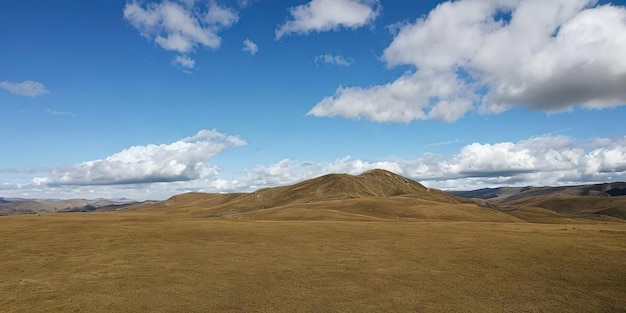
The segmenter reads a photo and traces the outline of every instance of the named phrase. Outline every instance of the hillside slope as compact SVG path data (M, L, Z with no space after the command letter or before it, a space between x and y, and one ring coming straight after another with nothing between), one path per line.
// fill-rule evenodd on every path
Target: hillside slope
M622 182L599 184L550 187L512 187L490 188L468 191L451 192L452 194L463 197L474 198L476 202L480 202L512 215L529 221L548 222L553 222L559 219L583 218L590 219L626 219L626 183Z
M613 197L626 195L626 182L613 182L611 183L595 184L564 186L560 186L550 187L552 186L536 187L531 186L523 187L510 187L488 188L466 191L450 191L451 194L461 197L472 198L488 199L493 202L508 202L533 196L543 196L557 194L565 194L575 196L598 196Z
M196 217L215 218L284 220L378 220L401 219L461 220L474 221L521 221L516 218L501 212L474 204L470 201L450 195L442 191L428 188L414 181L387 171L376 169L356 176L345 174L329 174L291 185L261 189L251 193L219 194L189 193L175 196L163 202L138 208L138 210L160 211L167 214L185 214Z

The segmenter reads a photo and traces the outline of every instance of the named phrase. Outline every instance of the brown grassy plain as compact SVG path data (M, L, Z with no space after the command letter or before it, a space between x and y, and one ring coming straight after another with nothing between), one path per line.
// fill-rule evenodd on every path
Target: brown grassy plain
M139 211L127 212L53 214L0 217L0 311L5 312L626 312L626 223L607 223L564 225L505 222L419 221L245 221L202 218Z

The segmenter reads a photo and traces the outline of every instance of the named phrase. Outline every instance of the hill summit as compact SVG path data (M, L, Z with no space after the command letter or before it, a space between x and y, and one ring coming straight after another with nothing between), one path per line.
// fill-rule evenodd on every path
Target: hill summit
M274 205L279 205L296 202L310 202L377 197L394 197L399 196L418 197L422 199L457 203L456 199L438 190L431 190L414 181L388 171L380 169L375 169L363 173L357 176L346 174L329 174L301 182L293 185L262 189L254 192L257 196L272 199Z
M382 169L374 169L358 175L340 174L329 174L290 185L262 189L249 193L214 194L202 193L188 193L174 196L163 202L149 207L171 214L180 213L198 217L215 218L261 219L276 220L352 220L409 219L483 220L494 221L511 221L516 219L505 214L479 206L467 200L453 196L437 189L428 188L415 181Z

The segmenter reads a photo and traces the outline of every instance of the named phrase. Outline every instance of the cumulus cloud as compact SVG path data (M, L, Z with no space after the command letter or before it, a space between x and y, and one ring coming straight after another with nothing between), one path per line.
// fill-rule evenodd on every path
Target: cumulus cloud
M236 179L231 181L223 180L216 181L212 187L222 191L253 190L260 188L276 186L295 183L304 180L331 173L346 173L356 175L368 170L379 168L386 169L398 173L402 173L402 169L395 163L386 161L374 162L367 162L360 160L353 160L349 156L332 162L318 163L313 162L284 159L276 163L268 165L259 165L252 169L246 171L245 175Z
M206 163L207 159L225 149L246 145L242 139L214 131L202 130L197 135L169 144L130 147L105 159L81 163L67 169L0 169L0 188L5 196L25 197L74 198L93 198L102 197L111 198L126 197L134 199L163 199L175 194L192 191L205 192L247 192L262 188L290 184L330 173L347 173L356 175L371 169L382 168L413 179L431 188L463 190L502 186L555 186L620 181L626 181L626 137L616 138L595 138L581 141L558 135L544 135L514 142L474 143L466 145L450 156L428 153L408 159L365 160L347 157L328 162L315 162L285 159L272 164L261 164L249 169L243 169L241 175L233 179L227 179L221 176L217 167Z
M382 57L389 67L407 65L414 69L390 83L368 87L339 87L334 95L324 98L311 109L309 114L317 116L338 116L350 118L364 118L380 122L408 122L414 120L433 119L452 122L459 119L472 109L487 114L499 113L516 106L551 112L567 111L577 106L593 109L598 109L626 104L626 38L626 8L609 4L595 6L596 0L525 1L515 0L462 0L442 3L426 15L413 22L394 26L395 38L384 51Z
M127 2L123 11L124 18L144 36L166 50L181 53L175 60L178 65L188 69L193 68L195 63L187 54L192 52L199 47L215 49L219 48L221 44L221 39L218 33L238 22L239 18L238 14L234 9L219 5L215 0L200 3L193 0L180 0L176 1L151 2L144 5L136 1Z
M523 140L516 143L506 142L491 144L474 143L464 147L454 156L446 158L440 156L428 155L406 163L411 168L407 172L410 177L429 182L445 188L470 189L487 186L514 185L557 185L626 180L626 163L622 157L626 156L626 137L610 140L605 138L588 142L577 142L568 137L547 135Z
M580 142L564 136L545 135L515 142L483 143L473 143L463 147L454 155L439 155L427 153L414 159L399 159L375 161L366 161L348 157L329 162L310 162L285 159L271 165L261 165L249 170L242 176L234 180L216 179L206 185L210 190L227 192L234 191L250 191L260 188L290 184L330 173L341 173L358 174L371 169L382 168L416 180L430 187L445 189L476 189L485 187L508 186L525 186L562 185L617 181L626 181L626 137L614 139L601 138Z
M239 18L238 13L234 10L230 8L218 5L214 0L209 2L208 11L203 20L210 26L220 28L228 28L234 24L238 22Z
M372 23L380 13L381 7L377 0L311 0L309 3L290 8L291 19L289 19L275 30L276 39L279 39L286 35L295 34L307 34L311 32L321 32L346 28L355 29Z
M219 177L183 182L177 182L179 190L219 192L250 191L260 188L290 184L330 173L345 173L356 175L368 170L380 168L414 179L430 187L445 189L472 189L501 186L522 186L563 185L618 181L626 181L626 137L613 139L601 138L585 141L576 141L571 138L563 136L545 135L515 142L483 143L473 143L463 147L454 155L439 155L427 153L414 159L394 159L369 161L347 157L330 162L314 162L285 159L269 165L260 165L245 171L243 175L235 179L229 180Z
M456 120L472 107L472 95L468 93L467 87L461 84L454 79L453 75L441 73L431 77L430 72L421 71L411 75L405 75L390 83L366 88L356 87L339 87L334 96L326 97L308 112L309 115L320 116L340 116L355 119L365 117L378 122L408 122L418 119ZM435 102L437 104L429 111L424 110Z
M184 69L187 70L191 70L195 68L195 60L187 56L181 55L177 55L172 61L173 64L179 66Z
M39 82L28 80L22 82L18 82L4 81L0 82L0 89L4 89L15 95L34 97L40 96L49 93L49 92L43 84Z
M354 59L350 58L344 58L343 56L339 55L325 54L321 54L323 55L316 56L314 60L315 63L324 62L324 63L334 65L347 67L353 64L354 63Z
M258 45L249 39L246 38L243 42L243 46L242 51L247 52L254 56L258 51L259 50Z
M246 145L245 141L235 136L226 135L213 130L202 130L194 136L182 139L170 144L139 146L134 146L112 155L104 159L85 162L77 164L70 168L55 170L52 175L44 180L50 185L106 185L185 181L199 179L214 176L218 171L217 167L207 164L207 160L214 155L226 149Z

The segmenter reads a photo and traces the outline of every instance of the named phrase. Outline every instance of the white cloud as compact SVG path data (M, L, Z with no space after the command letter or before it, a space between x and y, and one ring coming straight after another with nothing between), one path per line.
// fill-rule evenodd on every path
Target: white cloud
M139 146L134 146L112 155L104 159L84 162L67 169L57 169L47 180L49 185L105 185L184 181L199 179L213 176L217 174L217 168L204 162L214 155L226 149L246 145L245 141L237 137L223 134L213 130L202 130L194 136L182 139L170 144Z
M372 23L380 13L381 7L377 0L311 0L309 3L290 8L291 18L275 30L276 39L292 34L307 34L313 31L320 32L335 30L342 28L348 28L355 29Z
M426 156L408 163L420 165L411 167L409 176L435 184L442 187L472 189L488 186L513 185L557 185L626 180L626 163L622 157L626 156L626 137L613 140L595 140L596 144L592 145L582 142L576 142L567 137L547 135L523 140L516 143L506 142L491 144L474 143L464 147L456 154L449 158Z
M47 112L48 113L53 115L66 116L70 116L74 117L75 115L74 113L67 111L60 111L48 109Z
M183 55L177 55L172 61L172 63L179 66L184 69L189 70L191 70L195 68L195 60L187 56Z
M446 156L427 153L414 159L395 159L375 161L366 161L347 157L330 162L311 162L285 159L271 165L260 165L245 171L244 175L232 180L216 179L204 185L205 190L216 192L251 191L260 188L291 184L307 179L330 173L347 173L355 175L371 169L382 168L416 180L430 187L446 189L476 189L485 187L508 186L523 186L564 185L619 181L626 181L626 137L617 139L597 138L584 142L575 141L568 137L563 136L545 135L515 142L485 143L473 143L465 146L453 155Z
M234 24L238 22L239 18L238 13L234 10L230 8L218 5L214 0L209 2L209 9L204 19L207 24L222 28L228 28Z
M464 112L472 107L471 97L468 93L465 86L456 81L452 75L445 75L441 73L436 76L430 76L430 72L421 71L411 75L404 75L391 83L367 88L353 87L339 87L334 96L325 98L309 111L308 115L323 116L340 116L350 118L359 118L364 117L380 122L408 122L418 119L427 119L454 120L460 118ZM431 102L437 102L437 105L428 111Z
M0 169L0 187L5 197L92 198L102 197L109 198L127 197L134 199L163 199L175 194L192 191L205 192L220 192L251 191L261 188L290 184L330 173L347 173L355 175L371 169L382 168L416 180L432 188L449 189L473 189L502 186L552 186L621 181L626 181L626 137L616 138L596 138L580 141L565 136L549 135L534 137L516 142L476 143L468 144L452 155L439 155L428 153L409 159L364 160L347 157L328 162L314 162L284 159L272 164L258 165L253 168L241 170L243 174L233 179L227 179L221 176L217 167L206 163L207 159L225 149L246 145L242 139L213 131L203 130L196 135L170 144L131 147L102 160L84 162L68 169Z
M427 146L441 146L453 144L457 143L460 141L457 139L453 140L451 140L439 142L436 142L425 145Z
M260 0L237 0L238 6L243 9L248 7L255 3L256 2Z
M397 27L394 40L384 52L382 58L389 66L410 65L414 70L387 84L368 87L339 87L333 96L327 97L314 106L309 113L316 116L340 116L350 118L365 118L380 122L406 122L422 119L453 121L460 119L469 111L476 109L483 113L499 113L516 106L551 112L567 111L577 106L596 109L626 104L626 31L626 8L611 5L595 6L596 0L521 1L517 0L462 0L441 3L426 16ZM511 14L510 21L499 17Z
M141 32L143 36L154 41L165 50L174 51L184 54L191 52L197 47L218 48L221 43L221 39L218 35L219 31L229 27L238 21L238 14L233 9L221 6L214 1L209 1L205 8L194 1L187 0L182 2L166 1L155 3L148 3L144 7L136 1L128 2L124 9L124 18Z
M354 59L350 58L344 58L343 56L339 55L325 54L321 54L323 55L316 56L314 60L315 63L322 62L333 65L348 67L354 63Z
M402 169L395 163L386 161L374 162L367 162L360 160L352 160L349 156L332 162L324 163L318 163L285 159L273 164L267 165L259 165L252 169L246 171L245 175L236 179L231 181L223 180L218 181L212 187L221 191L233 191L242 190L249 191L261 188L290 184L322 175L332 173L347 173L356 175L368 170L379 168L386 169L398 173L402 173Z
M32 181L35 185L39 186L47 184L47 183L49 180L49 178L47 177L34 177Z
M17 82L5 81L0 82L0 89L4 89L8 91L13 94L22 96L35 97L43 95L49 93L49 92L43 84L39 82L28 80L25 81L16 83Z
M249 39L246 38L243 42L243 46L242 51L247 52L254 56L258 51L259 50L258 45Z

